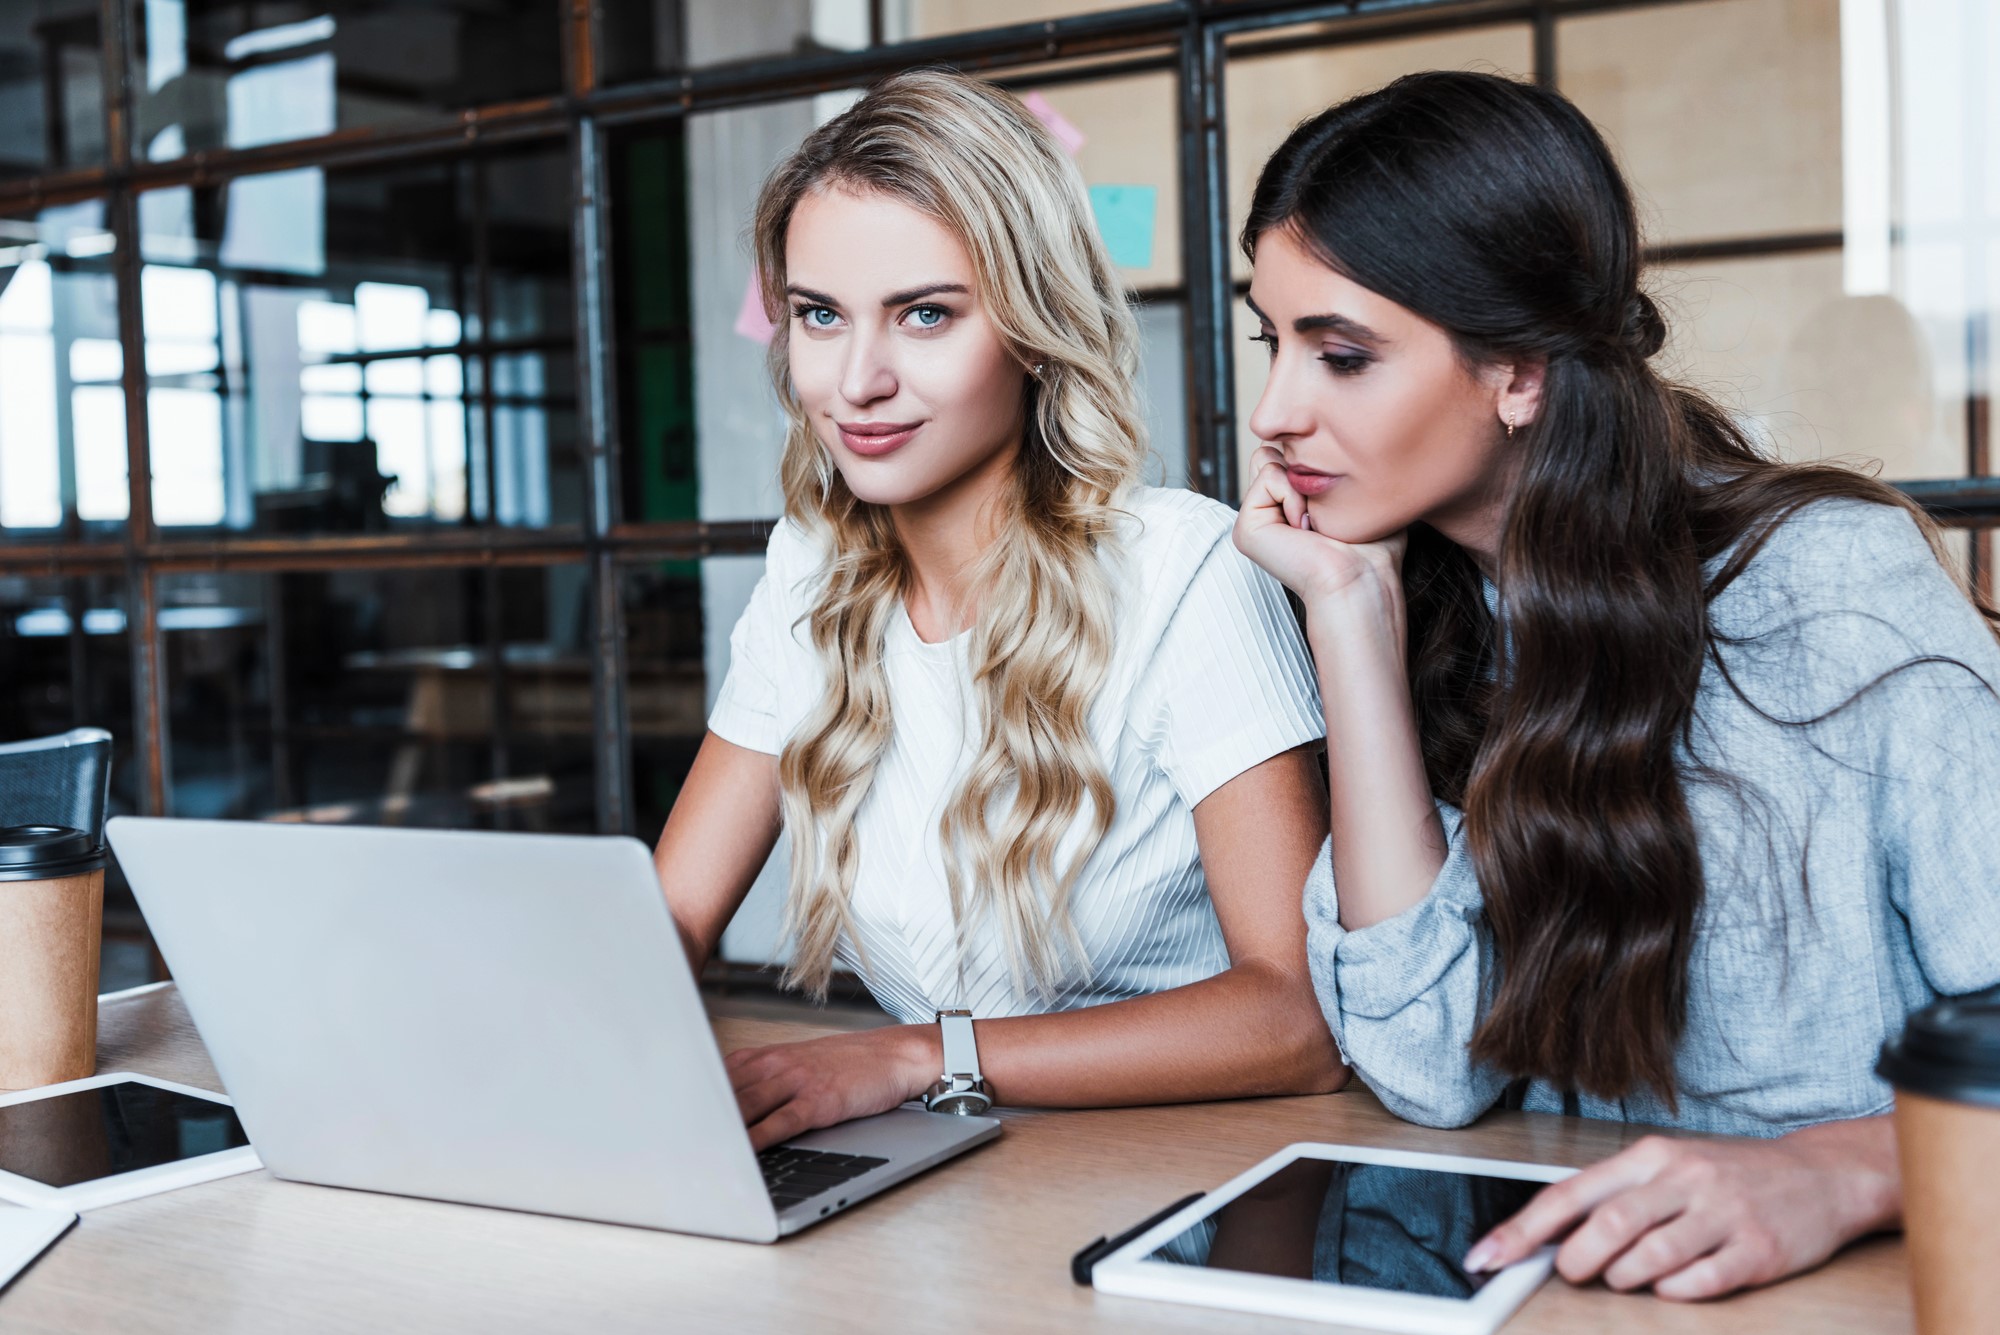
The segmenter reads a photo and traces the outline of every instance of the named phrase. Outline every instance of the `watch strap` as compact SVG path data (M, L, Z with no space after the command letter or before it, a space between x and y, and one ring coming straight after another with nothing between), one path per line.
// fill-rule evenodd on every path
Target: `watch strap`
M968 1077L974 1080L982 1080L973 1030L972 1013L968 1010L939 1010L936 1016L940 1026L943 1055L943 1074L947 1077Z

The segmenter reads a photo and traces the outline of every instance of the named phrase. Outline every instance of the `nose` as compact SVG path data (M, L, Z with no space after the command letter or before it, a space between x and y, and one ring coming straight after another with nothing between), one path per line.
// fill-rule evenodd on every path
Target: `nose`
M850 404L861 407L894 397L899 383L884 339L868 331L857 330L848 340L840 385L841 396Z
M1307 384L1299 366L1282 352L1273 360L1264 390L1249 419L1249 427L1258 439L1277 444L1311 435L1313 423Z

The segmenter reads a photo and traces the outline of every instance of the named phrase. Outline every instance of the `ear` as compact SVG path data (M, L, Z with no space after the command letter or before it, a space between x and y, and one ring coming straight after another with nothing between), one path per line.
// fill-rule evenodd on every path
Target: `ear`
M1496 400L1496 414L1502 423L1511 422L1516 429L1534 421L1539 415L1547 370L1546 359L1535 358L1497 365L1495 379L1498 389Z

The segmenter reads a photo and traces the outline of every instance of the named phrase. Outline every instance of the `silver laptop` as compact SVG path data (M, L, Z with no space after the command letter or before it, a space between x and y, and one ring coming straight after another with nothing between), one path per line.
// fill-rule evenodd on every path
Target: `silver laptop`
M757 1241L793 1233L1000 1133L997 1120L901 1109L806 1135L761 1156L754 1153L647 849L634 839L119 818L109 822L108 837L255 1149L278 1178Z

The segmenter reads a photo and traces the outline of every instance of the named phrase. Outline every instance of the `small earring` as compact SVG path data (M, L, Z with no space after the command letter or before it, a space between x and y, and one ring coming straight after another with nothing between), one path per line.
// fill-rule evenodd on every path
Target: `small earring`
M1037 378L1040 378L1043 374L1045 363L1039 362L1033 364L1029 372Z
M1515 432L1515 417L1511 408L1506 414L1504 418L1507 438L1511 439Z

